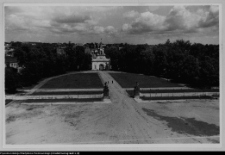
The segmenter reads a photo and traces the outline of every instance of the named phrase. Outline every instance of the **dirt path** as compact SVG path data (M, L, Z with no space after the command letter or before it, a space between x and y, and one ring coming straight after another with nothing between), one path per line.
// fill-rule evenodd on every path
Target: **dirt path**
M154 135L156 131L152 130L151 130L149 134L144 131L146 130L144 129L151 128L151 125L147 122L146 121L145 116L141 113L139 108L135 106L136 104L135 100L129 97L128 96L125 90L121 88L121 86L108 74L104 72L100 72L100 74L105 81L109 81L110 99L111 97L112 102L114 105L111 110L110 117L110 121L112 125L112 133L111 137L116 137L114 138L118 141L131 141L134 143L149 143L151 137L148 134ZM156 125L160 125L161 124L156 122L155 121ZM128 136L123 136L125 135L130 135ZM156 120L151 120L154 121Z
M162 121L160 121L152 117L147 116L145 112L142 110L142 106L138 105L138 103L132 98L128 97L127 93L108 73L104 72L99 73L106 82L109 81L110 97L114 105L112 108L110 120L112 125L112 131L115 131L112 136L117 138L118 141L133 143L155 143L159 142L167 143L179 141L187 143L192 142L196 142L199 138L192 135L190 139L187 135L178 134L170 131L167 125ZM171 138L168 138L169 134Z
M219 106L218 101L205 101L174 103L150 103L138 103L127 95L126 91L106 72L99 72L99 74L105 82L109 81L109 93L112 104L90 104L68 105L40 106L34 106L14 104L6 107L6 144L75 144L79 143L84 144L90 143L93 144L134 144L169 143L219 143L219 137L218 128L219 124L219 115L218 117ZM200 127L198 126L203 126L204 132Z

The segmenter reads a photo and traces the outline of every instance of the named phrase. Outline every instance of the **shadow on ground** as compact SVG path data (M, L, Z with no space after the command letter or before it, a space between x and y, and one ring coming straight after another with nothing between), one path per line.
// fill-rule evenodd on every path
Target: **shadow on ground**
M198 136L212 136L219 135L219 127L213 124L209 124L205 122L199 121L194 118L188 118L180 117L182 118L163 116L159 115L152 110L150 109L143 108L143 111L147 113L146 114L159 120L166 121L168 126L169 127L175 132L185 134L183 133Z

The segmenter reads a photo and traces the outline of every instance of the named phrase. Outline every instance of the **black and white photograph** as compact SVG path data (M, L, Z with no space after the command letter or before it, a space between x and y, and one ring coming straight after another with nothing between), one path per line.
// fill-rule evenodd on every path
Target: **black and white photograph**
M93 147L98 146L98 150L112 146L120 147L125 146L124 150L133 150L141 146L151 147L157 144L157 146L180 145L186 146L190 149L207 145L211 147L220 146L222 141L221 132L221 66L222 7L221 3L165 3L127 3L39 3L35 1L31 3L10 3L6 1L3 6L3 47L2 56L4 60L2 64L3 83L3 104L3 146L10 148L31 146L37 148L48 146L60 148L64 147L89 146Z

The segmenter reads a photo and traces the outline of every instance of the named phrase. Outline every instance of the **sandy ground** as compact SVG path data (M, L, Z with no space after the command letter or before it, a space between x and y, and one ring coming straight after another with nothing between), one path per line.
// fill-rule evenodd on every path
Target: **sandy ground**
M6 106L6 144L159 144L190 143L219 143L219 100L192 100L180 102L154 102L138 103L133 99L128 96L126 92L110 75L105 72L98 73L104 81L110 81L109 87L111 104L99 104L87 103L67 105L25 105L17 103L10 104Z

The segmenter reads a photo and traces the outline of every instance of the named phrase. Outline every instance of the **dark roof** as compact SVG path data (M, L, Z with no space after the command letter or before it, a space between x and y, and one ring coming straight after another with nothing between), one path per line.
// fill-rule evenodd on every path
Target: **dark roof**
M8 63L16 63L17 62L17 58L8 56L5 57L5 62Z

